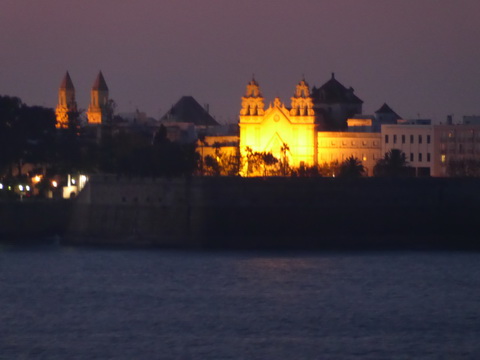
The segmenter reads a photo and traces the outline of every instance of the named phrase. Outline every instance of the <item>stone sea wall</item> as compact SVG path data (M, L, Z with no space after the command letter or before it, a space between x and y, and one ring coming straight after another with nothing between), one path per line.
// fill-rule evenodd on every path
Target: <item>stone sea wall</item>
M24 201L12 200L8 200L0 201L0 240L20 242L35 242L47 240L58 239L62 235L66 233L67 227L70 222L70 217L72 202L61 200L39 200L25 199Z
M477 248L478 217L480 213L480 181L472 179L379 179L371 178L358 180L291 178L246 179L242 178L142 179L131 179L112 176L93 176L87 186L73 203L64 237L65 243L80 244L148 245L180 247L219 248L427 248L435 247Z

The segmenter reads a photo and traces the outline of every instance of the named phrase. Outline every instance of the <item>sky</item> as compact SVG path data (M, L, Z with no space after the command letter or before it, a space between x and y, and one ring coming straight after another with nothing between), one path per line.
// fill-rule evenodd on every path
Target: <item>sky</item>
M341 83L355 89L355 94L364 101L364 114L371 114L386 102L404 118L430 118L437 122L444 121L447 115L453 114L456 122L464 115L480 115L480 0L39 0L2 0L0 15L0 95L18 96L28 105L56 106L59 86L66 71L70 72L75 87L78 106L82 109L88 108L90 90L99 71L103 73L119 112L139 110L159 119L181 96L192 95L201 105L209 103L210 111L220 123L236 122L246 85L254 73L268 105L278 95L288 106L296 85L304 76L310 86L320 86L330 78L332 71Z

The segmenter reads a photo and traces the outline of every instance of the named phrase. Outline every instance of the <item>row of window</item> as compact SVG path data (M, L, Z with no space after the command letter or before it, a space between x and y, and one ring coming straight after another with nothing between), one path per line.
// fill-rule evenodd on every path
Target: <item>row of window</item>
M418 153L417 161L420 162L422 162L424 158L422 153ZM426 162L431 162L431 155L430 153L426 153ZM410 162L414 162L415 160L415 158L414 153L410 153Z
M321 154L320 156L320 160L323 161L328 161L326 160L332 161L339 160L343 161L350 157L351 156L358 159L363 162L367 162L368 158L367 154L361 154L360 158L357 153L353 153L351 154L341 154L341 158L336 154L328 154L330 155L325 154ZM372 160L378 160L378 156L374 153L370 156Z
M329 146L327 145L333 146L337 146L337 141L333 140L329 142L327 141L322 141L320 142L321 146ZM341 140L341 145L344 146L350 145L353 146L357 146L357 141L353 140L349 143L349 141L343 140L342 142ZM361 145L364 146L369 146L368 141L361 141ZM373 146L378 146L378 141L374 141L372 142ZM340 144L340 140L338 143Z
M415 143L415 137L414 135L410 135L409 138L410 142L408 143L413 144ZM423 135L418 135L418 144L422 144L423 142ZM406 135L401 135L401 143L404 144L406 143ZM431 143L431 135L426 135L426 143L429 144ZM385 136L385 143L388 144L390 140L390 137L387 133ZM392 136L393 138L393 144L396 144L397 142L397 136L396 134Z

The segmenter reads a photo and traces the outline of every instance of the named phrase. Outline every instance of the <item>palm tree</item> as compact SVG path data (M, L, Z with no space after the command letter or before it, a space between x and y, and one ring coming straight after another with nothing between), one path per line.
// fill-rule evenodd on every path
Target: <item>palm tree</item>
M340 166L339 173L339 177L354 178L359 178L365 175L365 169L360 160L354 157L355 156L349 156Z
M375 166L373 171L375 176L393 177L406 176L410 176L412 168L408 164L405 153L398 149L392 149L386 153L383 159L378 160Z

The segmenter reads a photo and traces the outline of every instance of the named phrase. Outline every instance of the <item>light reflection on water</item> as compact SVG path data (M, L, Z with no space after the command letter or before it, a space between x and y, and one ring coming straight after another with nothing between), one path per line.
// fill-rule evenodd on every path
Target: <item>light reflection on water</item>
M442 358L480 358L480 254L392 252L378 253L311 253L199 252L93 249L50 247L38 248L12 248L3 246L0 253L0 359L83 359L88 358L111 359L153 358L166 359L331 359Z

